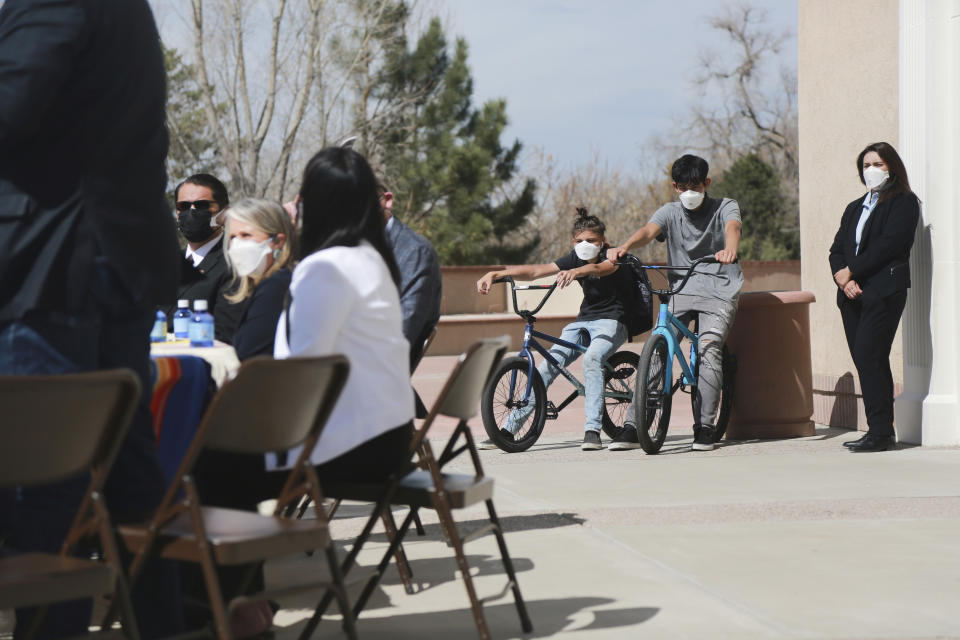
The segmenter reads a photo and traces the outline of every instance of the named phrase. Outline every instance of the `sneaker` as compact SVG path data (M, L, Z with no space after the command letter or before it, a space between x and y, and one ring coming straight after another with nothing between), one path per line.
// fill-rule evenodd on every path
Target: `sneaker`
M581 449L585 451L602 450L602 445L599 432L592 430L586 430L581 448Z
M701 426L696 433L692 447L692 450L699 451L711 451L716 447L713 439L714 433L713 427Z
M632 424L626 423L617 436L608 447L612 451L629 450L636 449L641 447L638 437L636 427Z
M477 443L477 448L480 450L490 450L499 448L497 444L489 438ZM500 434L503 439L511 442L515 442L515 435L505 429L501 428L500 430Z

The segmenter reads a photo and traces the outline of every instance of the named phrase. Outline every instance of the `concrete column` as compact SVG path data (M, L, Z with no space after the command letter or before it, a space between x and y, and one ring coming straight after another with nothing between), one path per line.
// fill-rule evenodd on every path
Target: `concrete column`
M960 255L960 227L956 220L960 195L960 182L955 179L960 169L960 0L900 0L900 152L907 167L913 189L923 202L922 218L911 259L912 283L903 323L904 392L896 399L896 421L900 440L936 446L960 444L960 351L956 320L960 315L957 269Z

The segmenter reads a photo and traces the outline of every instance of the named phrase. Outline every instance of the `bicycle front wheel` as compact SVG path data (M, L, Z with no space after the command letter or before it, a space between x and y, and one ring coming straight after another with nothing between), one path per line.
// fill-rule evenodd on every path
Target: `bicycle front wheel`
M546 418L546 390L539 372L534 368L532 378L529 377L528 360L522 357L512 357L504 360L493 374L488 385L484 390L481 403L481 411L484 427L489 437L501 450L512 453L524 451L530 448L541 435ZM510 417L515 411L519 412L515 418L516 428L511 439L502 432ZM524 400L528 380L531 386L530 397Z
M668 381L668 369L670 365L667 337L654 333L647 341L640 356L636 383L637 407L637 428L638 438L642 448L648 454L656 454L664 443L669 423L672 406L672 396Z
M632 351L623 350L615 353L607 360L607 365L604 370L605 385L604 390L604 403L602 424L604 433L613 440L618 436L627 417L634 393L640 356Z

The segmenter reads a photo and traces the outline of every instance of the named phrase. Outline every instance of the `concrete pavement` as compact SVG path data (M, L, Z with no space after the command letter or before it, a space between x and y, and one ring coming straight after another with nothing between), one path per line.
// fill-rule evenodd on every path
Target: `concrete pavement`
M841 445L859 434L820 426L813 438L725 443L714 452L691 452L690 411L676 410L667 443L659 456L648 456L641 452L581 452L582 407L573 406L545 429L542 441L523 454L481 451L485 471L496 479L495 501L535 629L525 637L509 597L487 605L486 612L494 638L932 638L960 638L960 449L903 448L885 453L849 454ZM409 536L406 544L419 594L405 595L393 567L358 623L362 638L476 638L464 588L432 514L426 514L427 537ZM481 595L497 593L504 583L492 537L466 547ZM310 605L308 597L289 602L277 617L278 638L295 638ZM452 364L451 358L432 358L414 380L429 403ZM346 538L361 525L362 506L349 504L332 526L335 537ZM271 566L272 576L309 575L320 561L297 558ZM375 564L386 541L380 532L361 555L361 564ZM323 621L317 638L342 637L335 615ZM481 508L455 514L466 530L481 523ZM479 438L483 431L478 417L470 423ZM450 424L433 434L441 442Z

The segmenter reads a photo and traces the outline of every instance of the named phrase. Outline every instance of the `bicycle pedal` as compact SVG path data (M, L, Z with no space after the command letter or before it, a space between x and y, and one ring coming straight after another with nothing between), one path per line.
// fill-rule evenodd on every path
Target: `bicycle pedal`
M558 418L558 411L556 407L552 401L548 401L546 404L545 416L547 420L548 419L553 420Z

